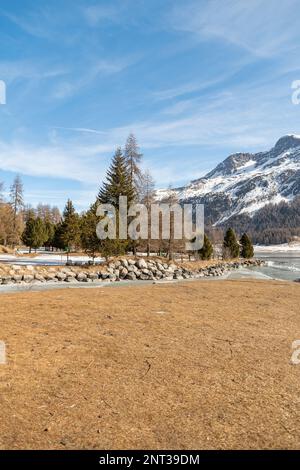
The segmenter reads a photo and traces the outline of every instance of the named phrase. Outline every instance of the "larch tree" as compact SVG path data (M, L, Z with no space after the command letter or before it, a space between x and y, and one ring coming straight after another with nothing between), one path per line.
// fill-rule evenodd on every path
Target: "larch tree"
M11 244L14 246L20 242L21 234L23 230L23 221L21 215L21 211L24 205L23 192L23 184L21 179L19 175L17 175L14 180L10 188L10 198L9 202L11 206L12 210L12 231L13 235L11 239Z
M135 136L131 133L128 137L125 145L124 154L125 160L128 167L130 177L130 181L132 186L135 190L136 196L138 195L139 187L142 175L141 168L140 170L140 165L142 158L142 153L141 153Z
M148 228L147 249L147 257L151 256L150 255L151 249L151 205L155 200L155 183L153 178L149 170L146 170L142 175L141 179L140 192L140 199L141 203L145 205L147 209L148 215Z
M167 251L169 260L173 260L174 256L175 228L175 221L176 223L174 211L171 211L170 214L169 238L167 242ZM178 204L178 197L177 192L173 189L171 185L169 185L165 198L161 202L166 203L170 206L170 209L173 205Z

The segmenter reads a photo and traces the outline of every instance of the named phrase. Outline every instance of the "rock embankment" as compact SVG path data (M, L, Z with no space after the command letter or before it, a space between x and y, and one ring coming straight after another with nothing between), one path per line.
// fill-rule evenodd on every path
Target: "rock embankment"
M99 266L73 267L68 266L64 267L42 267L11 265L12 266L0 266L0 284L4 285L13 284L35 284L51 282L64 282L68 283L91 282L99 281L106 282L113 282L125 280L136 281L140 280L147 281L196 279L206 277L215 277L224 275L229 271L242 267L259 266L264 263L260 260L245 260L229 262L217 262L208 266L199 268L192 270L178 264L172 263L168 263L163 260L156 260L132 259L122 258L109 263L100 267Z

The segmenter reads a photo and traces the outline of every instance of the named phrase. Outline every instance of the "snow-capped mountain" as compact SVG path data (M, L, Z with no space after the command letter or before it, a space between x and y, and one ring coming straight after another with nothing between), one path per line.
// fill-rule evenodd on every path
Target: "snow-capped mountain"
M205 204L206 220L218 225L232 217L241 214L254 215L256 211L268 204L276 204L282 201L291 202L296 195L300 195L300 135L286 135L278 140L275 146L269 151L257 153L238 153L231 155L205 176L194 181L183 187L175 189L180 202L196 202ZM157 199L162 200L166 198L169 190L157 190Z

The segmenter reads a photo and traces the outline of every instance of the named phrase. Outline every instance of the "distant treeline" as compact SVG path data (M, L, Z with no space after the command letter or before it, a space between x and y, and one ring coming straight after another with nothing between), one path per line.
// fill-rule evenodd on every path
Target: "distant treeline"
M232 227L239 233L246 231L251 237L255 244L262 244L266 245L271 244L275 244L288 243L296 237L300 237L300 196L297 196L294 200L288 203L286 202L281 202L275 205L273 204L269 204L257 211L253 217L245 214L232 217L221 227L224 228Z

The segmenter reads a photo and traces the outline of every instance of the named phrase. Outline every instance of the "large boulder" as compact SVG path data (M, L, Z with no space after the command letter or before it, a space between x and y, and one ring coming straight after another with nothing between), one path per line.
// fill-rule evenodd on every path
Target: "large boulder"
M121 279L125 278L128 273L128 269L125 267L123 267L120 269L119 276Z
M86 282L87 278L87 275L83 272L79 272L76 277L76 279L80 282Z
M125 278L125 279L130 280L136 280L136 276L134 272L130 271L132 272L128 272Z
M140 259L136 261L135 265L140 269L147 269L148 267L147 263L144 259Z

